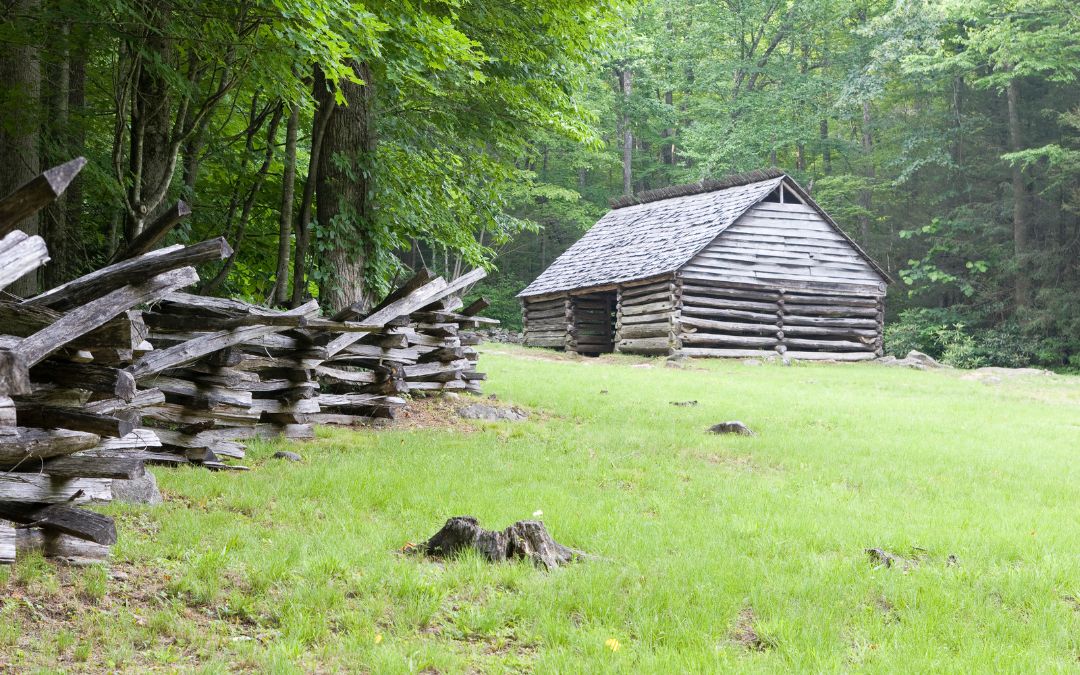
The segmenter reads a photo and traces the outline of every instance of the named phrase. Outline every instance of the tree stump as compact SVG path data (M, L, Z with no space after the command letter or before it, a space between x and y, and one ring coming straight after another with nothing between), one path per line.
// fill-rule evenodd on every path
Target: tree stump
M481 528L477 519L470 516L459 516L448 519L442 529L422 544L411 548L410 552L423 553L432 557L453 557L469 547L493 563L516 559L528 559L549 570L587 556L584 552L566 547L554 541L541 521L518 521L501 531L492 531Z

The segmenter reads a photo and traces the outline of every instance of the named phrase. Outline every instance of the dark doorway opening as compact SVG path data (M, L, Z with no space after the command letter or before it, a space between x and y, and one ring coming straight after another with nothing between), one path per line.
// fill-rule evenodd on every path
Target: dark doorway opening
M593 356L614 351L615 317L617 293L613 290L608 292L596 292L571 297L571 309L572 315L570 343L572 350L580 354Z

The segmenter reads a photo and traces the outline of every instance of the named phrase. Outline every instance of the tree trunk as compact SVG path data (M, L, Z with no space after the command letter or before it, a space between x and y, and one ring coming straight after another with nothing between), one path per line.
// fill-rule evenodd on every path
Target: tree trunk
M131 103L130 132L128 202L134 213L129 213L125 221L124 234L128 243L141 233L145 222L153 218L160 207L165 203L164 199L155 200L156 194L171 181L177 153L172 149L172 125L173 121L172 90L166 77L159 69L172 62L175 50L174 41L165 34L172 9L169 2L144 3L145 35L133 40L130 49L140 65L135 72L133 98Z
M338 83L346 104L335 111L327 126L317 169L317 219L321 237L327 244L321 252L321 260L324 265L320 294L323 307L335 312L357 303L366 305L368 301L364 280L366 255L365 230L372 216L368 196L370 189L370 158L375 149L372 121L373 102L372 75L366 63L354 63L353 68L363 85L343 80Z
M872 159L873 145L873 137L871 129L871 110L869 101L863 101L862 106L862 118L861 141L863 153L863 160L865 164L864 175L868 183L872 182L876 176L876 170ZM859 201L862 211L859 217L859 226L863 246L868 245L870 234L870 223L872 204L872 191L869 185L860 191Z
M314 70L313 85L313 97L316 102L316 109L313 119L312 136L310 144L309 162L299 214L296 224L296 243L294 257L291 306L295 308L302 305L307 294L307 274L306 266L311 237L311 214L317 180L317 170L325 143L326 131L329 121L335 113L336 105L334 97L327 86L322 70L317 65Z
M1017 264L1017 273L1015 289L1016 306L1021 308L1030 306L1032 290L1031 277L1031 235L1028 208L1029 204L1025 177L1023 167L1018 163L1013 162L1011 173L1013 208L1013 229L1014 253ZM1019 101L1020 95L1018 78L1014 77L1008 82L1007 91L1009 143L1010 152L1018 152L1024 149L1019 109Z
M627 67L618 71L620 89L622 96L623 112L621 120L622 133L623 193L628 196L633 194L633 175L632 171L633 139L629 109L630 99L632 91L632 71Z
M831 149L829 143L829 127L827 118L822 118L820 122L820 137L822 144L822 149L823 169L825 175L831 175L832 169Z
M54 166L72 159L68 146L70 90L70 55L69 46L70 26L64 22L50 27L58 39L53 57L43 63L43 73L48 86L42 95L45 117L43 128L45 139L43 154L43 165ZM43 269L43 289L51 289L67 280L70 263L68 259L68 242L71 237L67 227L68 197L66 193L42 210L41 234L48 243L51 260Z
M14 103L6 108L5 115L0 120L0 195L5 196L40 173L38 116L40 81L39 48L29 40L25 42L0 42L0 88ZM11 17L36 16L40 9L40 0L9 0L6 9ZM6 290L25 297L36 294L38 287L37 272L25 276ZM38 234L40 229L37 214L19 223L19 228L28 234Z
M665 141L661 147L661 160L663 164L669 165L673 165L675 161L675 148L674 141L675 129L672 127L667 127L662 131L661 136ZM669 111L673 108L673 91L669 89L664 94L664 101Z
M283 104L277 103L269 123L267 134L267 142L262 163L256 171L254 180L248 189L244 199L235 237L231 253L215 277L200 287L200 292L207 295L215 291L226 280L234 265L243 243L247 227L254 204L271 165L276 144L277 132L283 112ZM253 150L254 138L262 127L262 121L254 122L249 131L247 146L248 153Z
M289 300L288 276L290 257L295 191L297 134L299 119L299 105L293 104L290 109L290 114L287 124L284 163L282 182L282 197L279 227L278 255L275 281L271 301L273 305L284 306Z
M68 108L70 128L68 134L71 157L86 156L86 132L88 125L86 110L86 62L89 57L87 30L77 26L72 29L74 38L69 55L69 79ZM82 228L84 180L74 180L65 193L67 207L66 220L66 227L71 236L77 238L81 236ZM68 257L65 282L80 273L69 253Z

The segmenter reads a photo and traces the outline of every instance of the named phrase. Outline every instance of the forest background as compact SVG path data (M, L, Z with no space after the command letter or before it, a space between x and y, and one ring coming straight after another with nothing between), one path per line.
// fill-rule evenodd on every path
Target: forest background
M82 154L90 162L66 197L22 228L45 236L54 260L43 271L10 289L27 296L100 266L156 216L182 200L194 213L171 237L183 243L223 234L235 251L223 264L201 269L202 291L284 306L315 296L329 311L358 300L375 300L419 264L452 276L484 264L492 273L476 292L494 301L490 313L511 328L521 324L515 295L603 214L612 196L770 166L786 169L897 281L890 289L886 348L897 353L916 348L956 365L1080 367L1080 8L1068 0L805 1L763 0L449 0L422 2L292 0L1 0L0 37L0 193L5 194L49 166Z

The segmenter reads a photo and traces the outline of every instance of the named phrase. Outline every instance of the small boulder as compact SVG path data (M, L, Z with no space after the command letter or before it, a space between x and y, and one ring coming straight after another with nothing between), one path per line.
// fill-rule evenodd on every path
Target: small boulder
M910 350L904 360L913 363L921 365L927 368L941 368L944 366L928 355L916 350Z
M158 487L156 479L148 469L143 476L131 479L114 479L112 483L112 491L114 501L126 503L155 505L162 503L162 496Z
M919 370L936 369L945 368L945 366L928 355L916 350L911 350L903 359L899 359L892 355L888 355L878 358L875 362L881 365L896 367L905 367Z
M528 413L518 407L502 408L478 403L463 407L458 410L458 414L462 417L468 419L491 421L522 421L528 418Z
M298 454L293 452L287 451L278 451L274 453L273 458L278 459L283 459L287 460L291 462L298 462L302 461L302 457Z
M713 425L708 431L715 434L732 434L748 436L755 436L756 434L746 425L739 421L729 421Z

